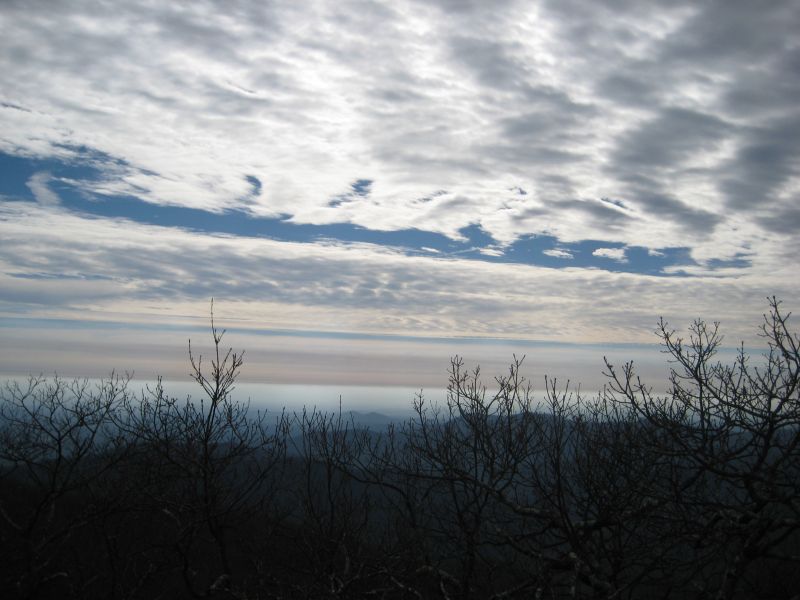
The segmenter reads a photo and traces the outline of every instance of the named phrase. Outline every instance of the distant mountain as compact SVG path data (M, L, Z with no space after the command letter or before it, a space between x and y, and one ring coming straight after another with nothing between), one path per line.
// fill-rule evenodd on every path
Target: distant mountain
M348 419L358 426L364 428L381 431L391 424L398 424L407 420L411 415L405 416L391 416L376 412L347 411Z

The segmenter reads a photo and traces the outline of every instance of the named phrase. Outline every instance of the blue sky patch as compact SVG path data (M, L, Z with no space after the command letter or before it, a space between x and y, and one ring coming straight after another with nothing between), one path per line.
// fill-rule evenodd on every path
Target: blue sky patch
M246 175L245 178L246 180L252 187L249 197L253 199L257 198L261 195L262 185L261 181L257 177L253 175Z
M77 186L73 182L96 181L109 177L103 167L123 167L125 163L103 153L81 147L64 147L79 156L73 160L27 158L0 153L0 193L8 200L36 201L28 182L35 174L45 172L51 175L47 187L58 195L62 207L85 215L114 219L127 219L144 224L187 229L204 233L266 238L290 242L310 242L330 240L346 243L368 243L400 249L408 254L534 265L555 268L596 268L611 271L666 276L665 267L696 265L686 247L663 248L654 253L646 248L599 240L587 240L571 243L560 242L556 237L541 235L525 235L504 248L476 222L458 230L463 239L455 240L436 232L413 229L390 231L370 229L347 222L318 225L293 222L290 214L270 218L256 217L245 211L229 210L219 213L185 207L153 204L132 196L109 196L93 194ZM356 179L350 186L350 191L329 201L330 207L369 196L374 181L367 179ZM749 265L745 256L729 260L710 261L711 268L739 267ZM252 188L248 196L254 199L262 193L262 183L255 175L243 175Z
M356 195L363 197L365 197L369 195L373 181L368 179L359 179L351 184L351 188Z

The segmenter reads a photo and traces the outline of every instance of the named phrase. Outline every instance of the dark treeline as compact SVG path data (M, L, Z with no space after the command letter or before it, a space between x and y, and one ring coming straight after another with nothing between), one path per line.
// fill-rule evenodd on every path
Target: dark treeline
M191 369L204 397L190 402L170 397L160 385L137 394L128 390L126 379L112 376L98 387L53 378L8 385L0 402L0 598L455 598L789 598L800 589L800 342L774 299L761 329L768 348L764 357L749 357L742 351L731 365L720 364L714 356L722 341L717 326L698 321L684 340L662 322L658 332L673 365L667 394L656 395L636 377L632 365L606 365L607 387L596 397L587 399L549 379L544 397L535 399L517 360L485 390L479 370L468 370L458 357L451 361L448 401L438 408L417 397L414 418L382 431L368 431L342 414L316 413L259 415L230 397L243 357L221 347L222 334L213 326L214 356L206 362L190 350Z

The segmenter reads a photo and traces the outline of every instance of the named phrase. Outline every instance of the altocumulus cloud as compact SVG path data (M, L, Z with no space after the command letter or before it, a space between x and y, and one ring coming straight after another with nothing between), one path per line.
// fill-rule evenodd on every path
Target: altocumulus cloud
M594 250L592 254L599 257L603 257L620 262L627 262L626 252L624 248L599 248Z
M756 314L763 306L762 281L700 275L689 278L647 276L596 269L561 269L457 259L443 260L411 255L371 244L291 243L263 239L213 235L177 229L165 236L162 228L123 220L87 219L61 210L15 202L0 210L5 242L0 249L0 298L6 314L21 318L95 319L124 318L136 322L190 321L203 322L207 299L213 295L236 316L240 326L363 332L396 335L498 337L598 343L606 341L651 342L654 314L663 315L679 325L697 314L728 321L733 335L753 340L752 322L740 320L741 313ZM789 298L796 285L787 277L773 287L776 294Z
M282 2L108 3L83 0L66 3L8 1L0 4L0 167L3 177L2 309L6 315L130 314L133 306L155 306L166 315L185 311L212 294L236 298L252 322L298 327L307 322L356 330L484 335L566 336L574 340L641 339L659 312L683 320L709 309L748 323L767 293L799 297L792 276L800 246L797 236L800 147L800 78L791 76L800 64L800 4L790 0L761 3L702 2L625 3L583 0L523 2ZM206 231L174 221L180 210L256 223L270 219L286 227L318 227L324 234L298 242L231 230ZM393 238L366 237L364 232L397 232ZM138 206L127 214L108 207ZM444 239L460 245L449 254Z

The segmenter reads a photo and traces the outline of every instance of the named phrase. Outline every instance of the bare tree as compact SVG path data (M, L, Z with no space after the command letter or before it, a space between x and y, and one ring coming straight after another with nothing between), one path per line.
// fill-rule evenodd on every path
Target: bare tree
M694 322L686 340L661 321L657 331L673 363L668 394L659 396L636 377L631 362L618 369L606 362L609 383L605 396L641 419L650 450L673 465L671 481L672 497L664 495L656 501L666 508L672 502L671 518L684 546L693 548L683 566L687 586L714 590L717 598L747 597L754 592L752 586L764 586L764 574L774 572L779 581L787 566L800 561L800 555L794 550L800 525L798 477L800 473L800 340L787 326L791 314L782 314L779 302L773 297L760 332L768 347L760 361L749 356L741 345L733 364L724 364L716 360L722 341L718 323Z
M34 597L43 593L80 594L98 578L96 573L82 571L82 567L97 557L87 558L91 550L79 545L87 531L113 509L113 498L97 498L104 479L126 458L127 446L112 426L114 419L129 395L127 387L129 378L113 375L92 387L87 381L68 382L58 377L48 380L38 377L29 378L26 384L12 383L6 385L0 403L0 562L0 589L6 594L22 597Z
M135 438L143 460L141 499L159 516L163 532L171 532L170 544L177 554L180 572L187 591L196 598L223 593L233 596L241 595L248 582L239 580L239 565L248 559L237 551L243 546L233 536L256 514L269 508L268 500L275 496L285 455L286 418L280 414L272 427L268 425L265 413L250 411L250 403L234 400L232 396L244 356L221 346L224 333L215 326L212 300L211 323L213 354L206 372L202 355L194 354L190 341L189 356L192 377L205 394L198 401L189 397L184 402L167 395L160 381L140 397L126 400L124 418L119 421L120 427ZM212 547L216 561L208 555Z
M718 360L723 341L718 325L695 321L685 339L661 322L657 332L672 363L668 392L659 396L637 377L631 362L618 367L606 362L607 386L597 397L587 398L569 385L545 377L545 394L538 401L515 356L507 373L484 385L479 368L468 370L458 356L451 360L447 400L440 406L428 404L421 392L414 400L414 417L381 432L367 431L344 413L302 412L291 417L281 413L272 420L232 396L244 357L222 346L223 334L211 318L212 356L207 362L190 346L191 375L202 391L200 399L170 397L160 381L137 396L128 391L128 377L112 377L98 385L37 378L3 388L0 406L0 593L10 598L156 598L160 597L279 598L585 598L788 598L798 587L800 522L800 341L775 298L760 330L768 349L755 359L741 347L731 365Z

